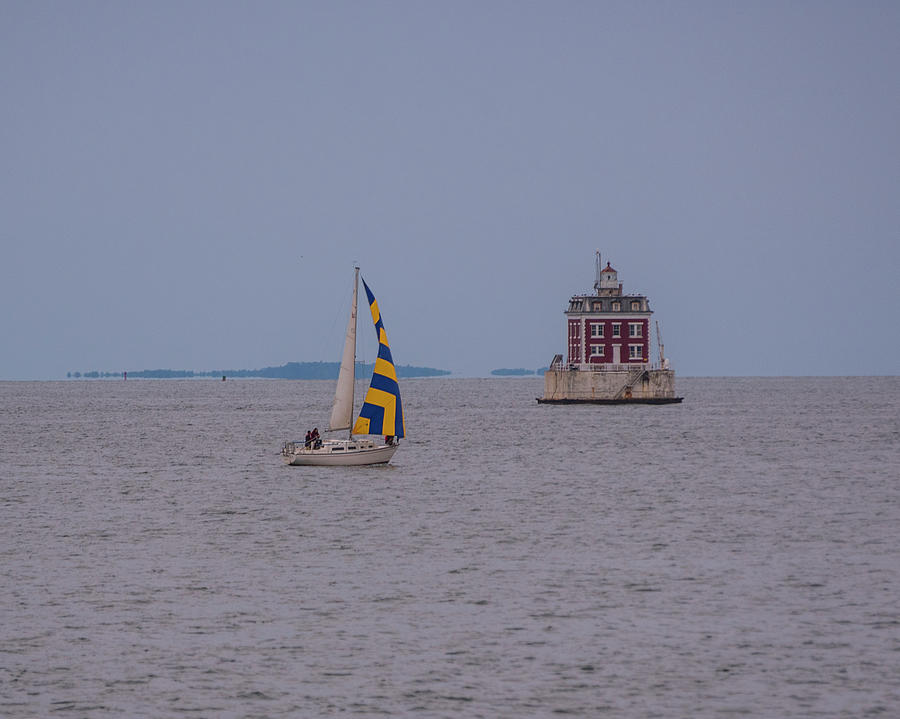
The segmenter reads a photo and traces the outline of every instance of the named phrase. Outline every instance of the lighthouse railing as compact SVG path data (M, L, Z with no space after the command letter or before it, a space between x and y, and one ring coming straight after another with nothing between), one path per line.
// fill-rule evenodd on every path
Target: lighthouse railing
M658 362L646 362L610 363L571 363L564 365L557 363L551 364L551 369L558 370L566 369L587 372L630 372L636 369L655 370L661 369Z

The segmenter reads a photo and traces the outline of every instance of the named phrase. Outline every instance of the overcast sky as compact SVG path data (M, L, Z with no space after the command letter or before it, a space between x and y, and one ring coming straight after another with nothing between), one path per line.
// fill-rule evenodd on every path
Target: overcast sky
M355 261L379 301L395 360L480 377L499 367L540 368L565 349L565 310L569 296L592 288L595 249L617 269L626 290L648 294L672 364L680 376L900 374L900 2L262 2L1 2L0 13L0 379L58 379L68 371L253 368L293 361L339 360ZM359 357L371 361L376 352L374 331L364 325Z

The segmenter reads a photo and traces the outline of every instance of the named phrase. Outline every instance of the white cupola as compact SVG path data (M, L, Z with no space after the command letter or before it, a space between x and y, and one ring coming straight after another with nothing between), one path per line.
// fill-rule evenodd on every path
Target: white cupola
M601 271L599 287L601 289L618 289L617 271L611 267L609 261L604 269Z

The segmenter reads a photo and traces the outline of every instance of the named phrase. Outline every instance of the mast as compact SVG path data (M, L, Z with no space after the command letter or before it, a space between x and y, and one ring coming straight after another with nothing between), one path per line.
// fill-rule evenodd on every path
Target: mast
M355 387L356 343L357 321L358 290L359 266L354 266L354 281L352 302L351 309L351 317L350 321L353 325L353 360L351 366L350 399L350 411L348 421L348 439L352 439L352 427Z
M664 346L663 344L658 320L657 319L656 324L657 340L658 346L660 365L660 369L665 369Z
M595 281L594 286L595 292L598 296L600 294L601 280L601 254L598 248L595 253Z

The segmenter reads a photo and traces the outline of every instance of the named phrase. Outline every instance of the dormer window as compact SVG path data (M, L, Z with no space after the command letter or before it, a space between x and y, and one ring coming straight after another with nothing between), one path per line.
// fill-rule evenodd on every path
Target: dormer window
M616 301L612 303L612 311L616 312L621 311L621 303L617 301Z
M640 309L640 302L638 301L632 301L631 304L631 310L634 311L639 311Z

